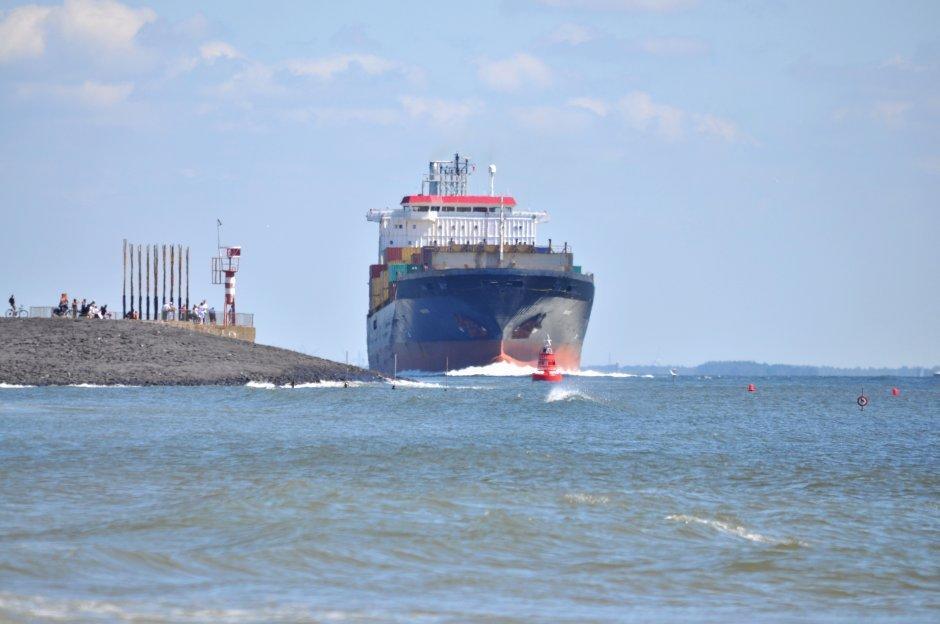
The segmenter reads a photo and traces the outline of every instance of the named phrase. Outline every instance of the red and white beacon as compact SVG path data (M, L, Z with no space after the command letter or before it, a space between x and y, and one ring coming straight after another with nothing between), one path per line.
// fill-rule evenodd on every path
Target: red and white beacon
M539 355L538 362L538 371L532 374L532 381L538 381L559 382L563 380L563 376L557 371L556 359L552 347L550 337L546 337L544 345Z

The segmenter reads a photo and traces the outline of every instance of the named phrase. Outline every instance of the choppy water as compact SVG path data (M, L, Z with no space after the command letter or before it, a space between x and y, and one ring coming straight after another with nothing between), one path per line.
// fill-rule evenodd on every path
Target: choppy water
M0 397L0 621L253 621L454 622L477 621L937 621L940 617L940 385L936 380L836 379L758 380L758 393L746 393L742 379L575 378L556 388L515 379L469 376L422 379L417 384L314 388L1 388ZM873 400L863 413L854 404L862 386ZM893 382L901 384L900 398L887 393Z

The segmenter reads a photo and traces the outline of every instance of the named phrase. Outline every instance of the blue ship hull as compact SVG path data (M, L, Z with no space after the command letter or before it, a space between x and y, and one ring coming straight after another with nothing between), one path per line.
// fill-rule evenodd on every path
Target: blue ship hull
M551 336L559 367L570 370L580 367L581 349L590 316L594 294L593 276L569 272L507 269L452 269L411 273L396 282L394 295L390 302L367 317L368 350L370 367L386 374L411 370L435 372L485 365L500 361L535 366L546 336Z

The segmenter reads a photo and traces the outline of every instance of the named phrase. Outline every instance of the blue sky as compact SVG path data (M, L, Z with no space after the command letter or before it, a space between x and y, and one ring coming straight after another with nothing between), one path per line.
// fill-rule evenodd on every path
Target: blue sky
M193 297L221 301L221 288L208 283L217 216L225 221L224 239L245 248L239 283L239 308L256 313L260 341L336 358L364 358L368 265L375 260L377 230L363 215L416 191L427 160L461 153L498 166L497 189L553 216L540 235L573 245L578 263L596 274L597 296L584 350L585 362L692 364L716 358L841 365L940 365L940 4L933 2L697 2L693 0L510 0L489 3L139 2L73 0L59 3L0 2L0 244L5 251L0 284L27 305L51 304L61 290L120 308L121 239L192 246ZM488 182L479 174L471 187L483 193Z

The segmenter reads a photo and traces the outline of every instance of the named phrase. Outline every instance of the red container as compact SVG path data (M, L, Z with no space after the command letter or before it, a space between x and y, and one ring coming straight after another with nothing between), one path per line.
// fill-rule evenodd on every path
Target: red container
M389 247L385 249L386 262L397 261L402 261L402 248L398 247Z
M370 266L370 278L376 278L380 277L382 272L388 267L384 264L374 264Z

